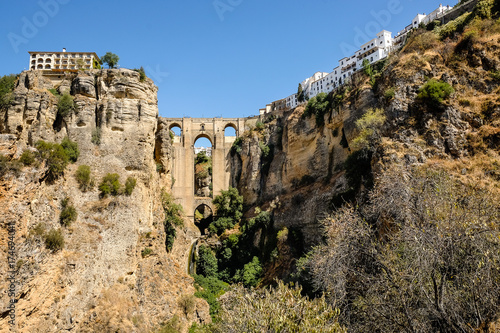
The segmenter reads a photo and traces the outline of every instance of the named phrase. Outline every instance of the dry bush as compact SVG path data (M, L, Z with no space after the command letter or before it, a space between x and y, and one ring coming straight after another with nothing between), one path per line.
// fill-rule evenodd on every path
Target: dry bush
M286 287L281 280L275 288L263 289L246 289L240 285L235 287L230 291L221 297L222 310L219 322L206 331L214 332L331 332L345 332L344 328L340 326L337 320L339 312L330 306L323 297L311 300L301 295L301 288Z
M418 31L414 32L409 41L402 51L402 52L407 54L415 52L419 54L424 54L426 51L431 50L438 46L438 39L435 33L428 31L420 30L416 30Z
M371 205L359 213L350 208L343 208L326 221L327 233L327 245L316 248L310 256L306 265L311 274L311 280L316 289L327 293L329 302L342 310L340 320L349 330L363 332L375 331L392 332L472 332L497 320L500 312L500 237L498 224L500 213L498 202L486 191L458 183L443 172L423 169L408 170L393 168L378 179L371 195ZM383 225L386 229L382 238L380 231Z

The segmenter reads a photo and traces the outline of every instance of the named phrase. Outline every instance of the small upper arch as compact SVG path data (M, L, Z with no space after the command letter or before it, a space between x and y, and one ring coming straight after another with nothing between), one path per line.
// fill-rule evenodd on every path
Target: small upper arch
M224 136L227 137L236 137L238 134L237 127L234 123L230 122L231 123L226 123L224 127Z

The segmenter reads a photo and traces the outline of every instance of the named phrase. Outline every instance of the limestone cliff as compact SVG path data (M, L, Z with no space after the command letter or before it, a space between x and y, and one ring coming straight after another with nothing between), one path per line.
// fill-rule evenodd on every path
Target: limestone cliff
M359 200L363 200L368 179L362 179L356 193L350 192L344 162L353 151L352 142L360 134L355 122L370 109L378 108L383 110L386 120L380 129L381 141L360 171L372 179L395 164L411 165L416 164L434 165L455 174L465 182L470 181L495 189L499 181L500 105L498 97L500 92L498 74L500 70L498 32L483 31L471 38L463 37L441 43L435 33L420 30L402 51L394 54L384 63L379 64L381 71L370 85L370 77L359 71L344 90L331 92L329 99L341 102L333 103L318 125L313 116L303 117L304 107L300 106L290 112L271 114L262 117L263 124L247 131L232 157L232 182L244 196L249 209L256 206L272 210L276 230L284 226L302 231L305 246L316 245L321 238L319 219L353 195ZM429 107L418 95L419 89L432 78L451 85L455 91L447 102L435 107Z
M195 234L188 223L177 232L177 239L170 254L165 247L164 215L160 196L162 189L171 185L168 175L169 161L168 156L169 142L157 122L157 87L148 78L141 83L139 74L128 69L115 70L96 70L67 74L44 76L38 71L28 71L21 74L14 90L14 101L0 119L2 153L17 157L26 149L31 149L37 141L60 142L65 136L78 143L80 154L77 162L68 166L61 177L52 184L44 181L45 166L25 167L18 176L10 174L0 179L0 246L7 250L7 223L15 222L16 265L17 289L16 319L19 332L98 331L145 332L177 315L185 328L192 322L209 320L208 305L199 299L189 311L179 305L182 298L194 293L193 283L186 270L189 247ZM86 192L80 191L74 175L78 165L89 165L96 183L107 173L118 173L122 184L129 175L137 179L137 185L131 196L100 198L97 188ZM46 249L41 239L34 230L60 228L59 218L62 199L69 197L78 214L77 220L68 227L62 228L65 245L63 250L53 253ZM0 284L0 332L8 332L7 293L8 283L2 278ZM56 91L61 94L70 92L77 106L74 112L64 116L58 115ZM7 272L7 251L0 252L0 272ZM164 166L159 171L156 163Z

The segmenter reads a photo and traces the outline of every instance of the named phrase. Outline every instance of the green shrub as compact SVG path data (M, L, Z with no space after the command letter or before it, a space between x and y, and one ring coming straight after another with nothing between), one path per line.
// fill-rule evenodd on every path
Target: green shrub
M173 196L165 191L162 191L162 206L164 210L165 214L165 220L174 225L180 227L184 227L184 222L182 217L183 209L182 205L175 203Z
M100 145L101 141L101 128L97 127L92 131L91 138L91 142L96 145Z
M198 153L195 158L195 164L202 164L207 163L211 161L211 158L208 156L207 156L205 151L202 151Z
M119 181L119 175L115 173L112 174L108 173L102 180L99 186L99 190L101 191L101 197L105 197L110 194L114 196L119 195L120 191L121 185Z
M15 83L17 79L16 75L10 74L12 75L7 75L0 78L0 110L5 109L11 104L13 100L13 96L12 92L14 89Z
M209 225L208 230L210 233L220 235L226 230L234 227L235 223L233 219L229 217L221 217L219 218L218 218Z
M29 150L24 150L20 157L20 161L23 165L28 166L30 166L34 164L36 160L35 158L35 154L33 152Z
M490 74L490 76L494 79L498 81L500 81L500 71L491 71Z
M218 273L218 267L217 260L214 254L210 248L206 246L201 245L198 250L198 255L196 259L196 274L201 275L207 277L217 277Z
M134 71L138 72L140 75L140 82L144 82L147 77L145 71L143 67L141 65L140 69L134 69Z
M38 151L38 155L41 160L45 160L46 164L48 168L47 174L47 178L49 181L53 181L59 178L63 174L66 167L69 162L69 158L65 150L61 145L53 143L48 143L41 140L36 143L36 147Z
M308 101L308 104L307 104L302 117L308 117L314 115L316 120L316 124L318 127L324 125L324 115L331 109L332 105L331 101L326 93L319 93Z
M263 142L259 141L259 147L261 150L261 155L264 159L268 157L270 152L270 147L268 146Z
M166 235L165 245L167 252L170 252L173 247L174 242L176 237L176 230L174 226L170 221L166 219L164 222L164 228Z
M395 90L394 88L391 88L387 89L384 93L384 98L388 101L389 101L393 99L394 99L395 95Z
M165 245L168 252L170 252L173 246L176 236L176 231L175 226L181 227L184 225L184 221L182 215L183 210L181 205L174 202L174 199L171 194L167 193L166 191L162 191L161 199L163 208L165 213L164 227L166 235Z
M269 212L265 211L261 212L257 215L257 216L246 221L242 224L241 229L242 233L245 235L253 233L257 230L255 229L262 228L267 229L271 224L271 216Z
M2 177L9 172L14 174L16 176L19 174L22 168L22 163L18 160L10 160L5 156L0 154L0 177Z
M145 248L145 249L141 251L141 255L143 259L144 258L152 254L153 252L154 251L150 248Z
M255 127L256 129L260 131L264 129L265 128L265 124L260 121L257 121Z
M65 117L75 110L76 106L73 97L67 93L64 93L59 99L57 107L57 112L61 117Z
M218 314L220 310L220 304L218 299L228 288L228 284L220 280L215 277L205 277L201 275L194 275L195 282L195 286L197 290L195 293L195 296L206 300L210 307L210 314L213 320L216 320Z
M360 149L369 147L373 147L380 139L380 130L386 119L383 109L369 109L361 118L356 121L356 127L360 130L360 134L352 141L352 145L354 149Z
M243 138L241 137L237 137L233 143L231 149L231 154L233 157L235 153L240 154L242 149Z
M435 28L435 32L439 35L441 39L452 38L455 33L459 33L463 31L463 29L473 16L471 12L467 12L462 15L454 20L449 22L442 26Z
M434 80L436 79L430 79L420 88L417 97L419 99L423 102L432 107L438 106L442 104L444 100L448 99L454 91L453 87L449 84L445 82Z
M480 0L478 2L474 8L473 13L474 16L479 18L482 19L491 19L492 17L492 9L494 8L495 4L495 0Z
M239 222L242 216L243 206L243 197L241 196L236 188L229 187L228 191L222 190L220 195L216 196L213 201L213 202L216 207L217 211L217 215L220 217L229 217L233 219L237 223Z
M78 158L80 153L78 148L78 144L77 143L72 141L67 137L66 137L62 140L61 145L65 151L71 162L76 162Z
M126 180L125 185L125 194L129 196L131 195L136 185L136 179L132 177L128 177Z
M64 237L62 233L61 229L52 229L46 234L45 235L45 244L46 248L55 252L62 249L64 246Z
M75 174L75 177L79 185L79 187L83 192L90 190L93 186L91 176L91 171L89 166L85 165L80 165L77 170Z
M253 287L257 286L258 282L263 270L258 257L254 256L251 262L245 264L243 269L237 272L234 278L234 281L243 283L244 286L249 287Z
M72 222L76 221L78 215L76 210L74 206L70 204L69 200L70 199L66 197L62 202L61 207L62 205L62 210L59 218L60 222L63 226L68 227Z
M30 235L37 236L44 238L45 233L46 225L40 222L34 228L29 231Z
M47 90L49 90L49 92L50 92L55 96L59 98L61 97L60 93L56 90L58 89L52 88Z

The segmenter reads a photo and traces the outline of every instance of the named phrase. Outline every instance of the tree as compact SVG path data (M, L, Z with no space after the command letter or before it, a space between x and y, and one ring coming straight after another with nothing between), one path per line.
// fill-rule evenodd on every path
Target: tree
M298 86L297 98L298 102L304 102L305 100L305 94L303 90L303 88L300 82Z
M309 255L302 271L319 293L327 292L328 301L341 309L341 322L354 332L380 331L387 332L476 332L497 320L500 309L500 291L497 286L500 282L500 241L498 229L499 205L486 191L459 183L441 171L421 169L408 170L394 167L380 177L370 195L370 205L360 210L343 208L330 218L324 221L327 244L316 248Z
M239 194L238 189L231 187L226 191L222 190L220 195L216 196L213 201L217 209L217 215L220 217L231 217L238 223L242 216L243 206L243 197Z
M118 55L115 54L110 52L108 52L101 58L101 62L107 64L109 68L115 68L115 67L118 63L119 59Z
M217 260L214 254L210 248L203 245L199 247L197 260L196 261L196 273L203 276L208 277L217 277L218 271L218 267Z
M79 188L84 192L92 188L93 186L93 182L91 178L91 170L89 166L87 165L80 165L77 170L75 174L76 179L79 184Z
M70 94L66 93L59 97L58 106L57 104L58 109L57 114L61 116L61 117L65 117L75 110L76 106L76 105L73 98Z
M309 100L304 111L303 116L308 117L314 114L316 121L316 126L320 126L324 125L324 115L332 108L332 104L328 94L321 92Z
M13 99L12 92L14 89L15 83L17 78L15 75L11 74L7 75L0 78L0 109L3 109L8 107L11 103Z
M115 173L111 174L112 173L108 173L102 180L99 186L99 190L101 191L101 197L105 197L109 194L115 196L120 194L121 185L119 181L119 175Z
M36 143L36 147L38 151L37 156L38 154L39 159L46 161L47 171L47 178L49 182L52 182L58 178L63 174L66 167L70 160L70 159L66 151L62 145L54 143L48 143L41 140Z

